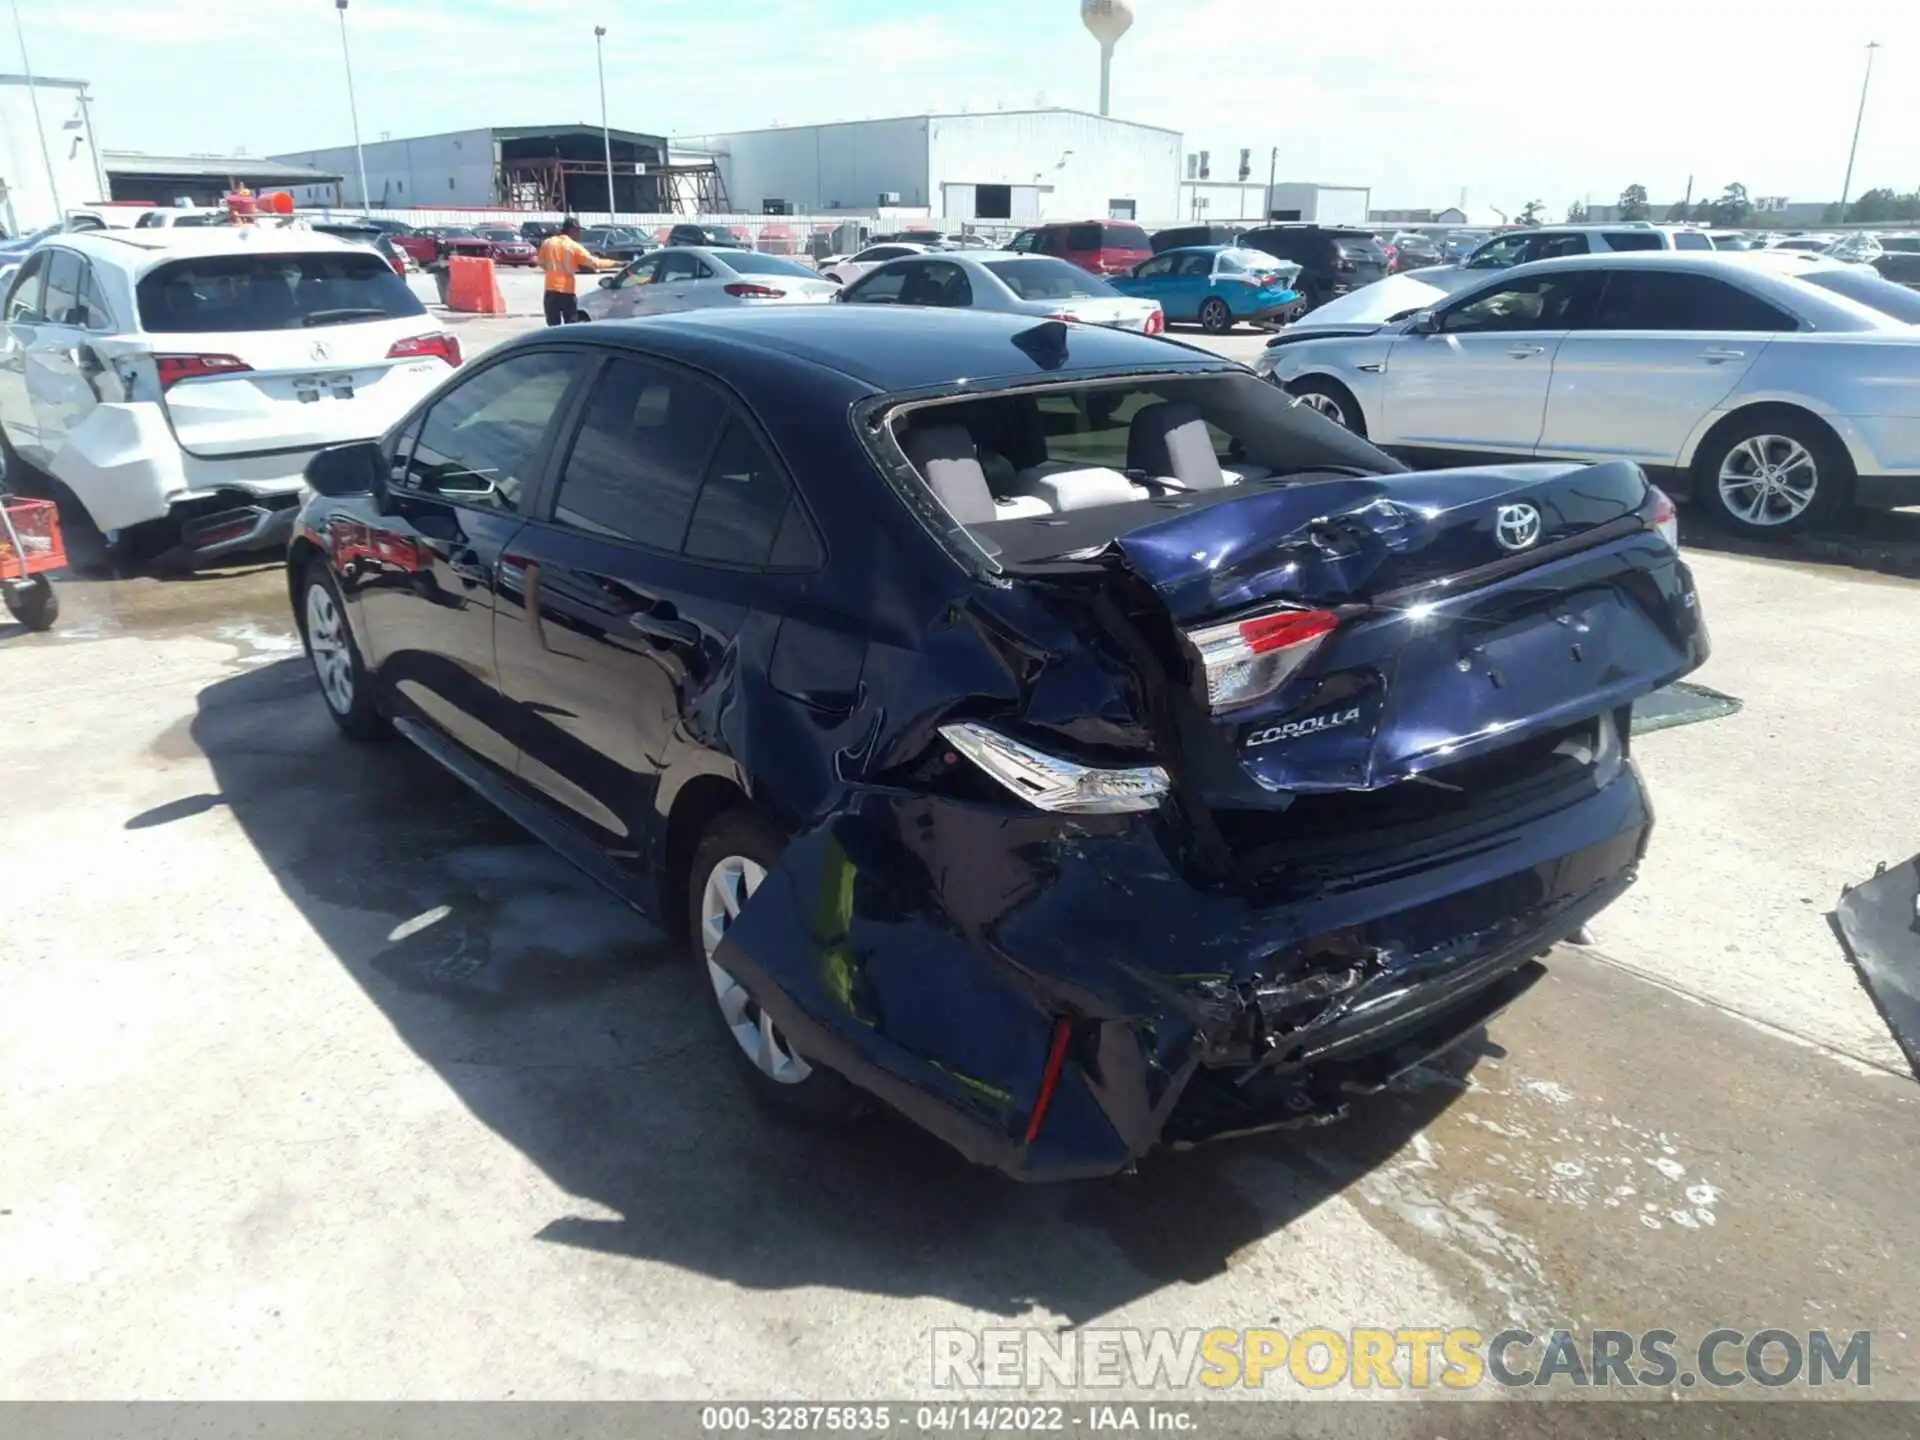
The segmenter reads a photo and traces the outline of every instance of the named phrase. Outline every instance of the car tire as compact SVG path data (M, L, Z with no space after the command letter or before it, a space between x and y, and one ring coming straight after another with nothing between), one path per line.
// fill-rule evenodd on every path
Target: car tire
M1776 539L1809 531L1831 520L1848 502L1855 474L1847 452L1824 426L1807 416L1790 410L1767 410L1739 418L1710 437L1695 457L1693 495L1719 526L1748 539Z
M1343 384L1324 376L1311 376L1286 384L1285 389L1305 407L1312 409L1364 439L1366 433L1364 417L1354 396Z
M328 712L341 732L354 741L382 740L392 734L390 722L376 706L373 685L354 637L337 584L324 558L317 556L310 561L303 576L298 617L302 637Z
M706 992L703 1002L755 1101L780 1117L814 1127L836 1129L851 1125L870 1113L870 1099L840 1076L795 1054L743 985L710 958L741 907L780 858L786 842L772 826L751 811L737 809L723 813L708 828L690 864L687 902L692 954Z
M51 629L58 619L59 611L58 593L45 575L34 576L26 585L4 587L4 605L15 620L31 632L43 632Z
M1230 307L1223 301L1215 297L1207 300L1200 308L1198 314L1199 323L1205 332L1212 335L1224 335L1234 327L1235 319Z

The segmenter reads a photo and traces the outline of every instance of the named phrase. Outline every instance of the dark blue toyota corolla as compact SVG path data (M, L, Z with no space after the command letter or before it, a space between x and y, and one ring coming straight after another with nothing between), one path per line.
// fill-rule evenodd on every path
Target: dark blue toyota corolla
M771 308L554 329L505 346L461 371L379 443L322 452L290 556L291 596L328 708L357 740L397 730L648 916L686 934L749 1087L772 1104L814 1120L853 1120L878 1097L980 1161L1029 1179L1116 1172L1156 1145L1315 1121L1473 1031L1543 974L1537 958L1622 893L1646 849L1652 815L1627 747L1630 705L1702 663L1708 642L1665 499L1632 464L1518 465L1414 474L1232 363L1181 345L1101 329L987 314L859 307Z

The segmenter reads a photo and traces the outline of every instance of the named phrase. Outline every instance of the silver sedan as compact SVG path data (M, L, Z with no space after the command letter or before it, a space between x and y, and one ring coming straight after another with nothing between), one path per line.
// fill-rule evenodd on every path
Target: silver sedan
M1573 257L1519 266L1391 319L1325 331L1286 331L1269 343L1255 369L1320 412L1415 464L1521 458L1637 461L1678 494L1689 492L1726 527L1749 536L1774 536L1814 526L1848 504L1887 507L1920 504L1920 295L1853 266L1766 253L1644 252Z
M1165 315L1158 301L1127 297L1103 280L1061 259L1002 251L938 252L894 260L870 272L840 294L844 303L905 305L978 309L1094 324L1152 335L1165 333Z
M716 307L831 302L840 288L797 261L746 250L711 247L670 247L639 258L580 297L580 310L591 320L626 318Z

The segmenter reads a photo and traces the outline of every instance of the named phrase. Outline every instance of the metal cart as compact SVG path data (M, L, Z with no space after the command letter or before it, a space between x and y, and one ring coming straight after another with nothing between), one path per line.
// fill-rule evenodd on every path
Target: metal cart
M0 594L13 618L32 631L48 631L58 618L58 596L48 575L67 566L67 559L55 504L50 501L21 498L0 491Z

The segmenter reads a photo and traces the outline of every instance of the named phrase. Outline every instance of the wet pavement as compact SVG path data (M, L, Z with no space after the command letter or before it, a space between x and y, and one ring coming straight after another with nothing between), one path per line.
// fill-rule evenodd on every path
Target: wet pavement
M0 631L0 670L20 704L0 728L0 784L10 823L0 867L0 1396L894 1396L929 1393L929 1330L943 1325L1530 1328L1872 1330L1875 1396L1919 1396L1920 1250L1909 1237L1917 1091L1823 924L1838 884L1913 823L1912 669L1863 647L1920 623L1920 588L1712 554L1697 564L1720 651L1701 679L1742 702L1740 713L1636 741L1663 819L1643 883L1486 1035L1330 1129L1153 1156L1133 1178L1035 1190L968 1167L934 1141L887 1117L838 1138L783 1129L749 1106L709 1021L695 966L404 744L354 747L336 737L298 654L279 566L240 566L207 576L66 582L64 622L49 636Z

